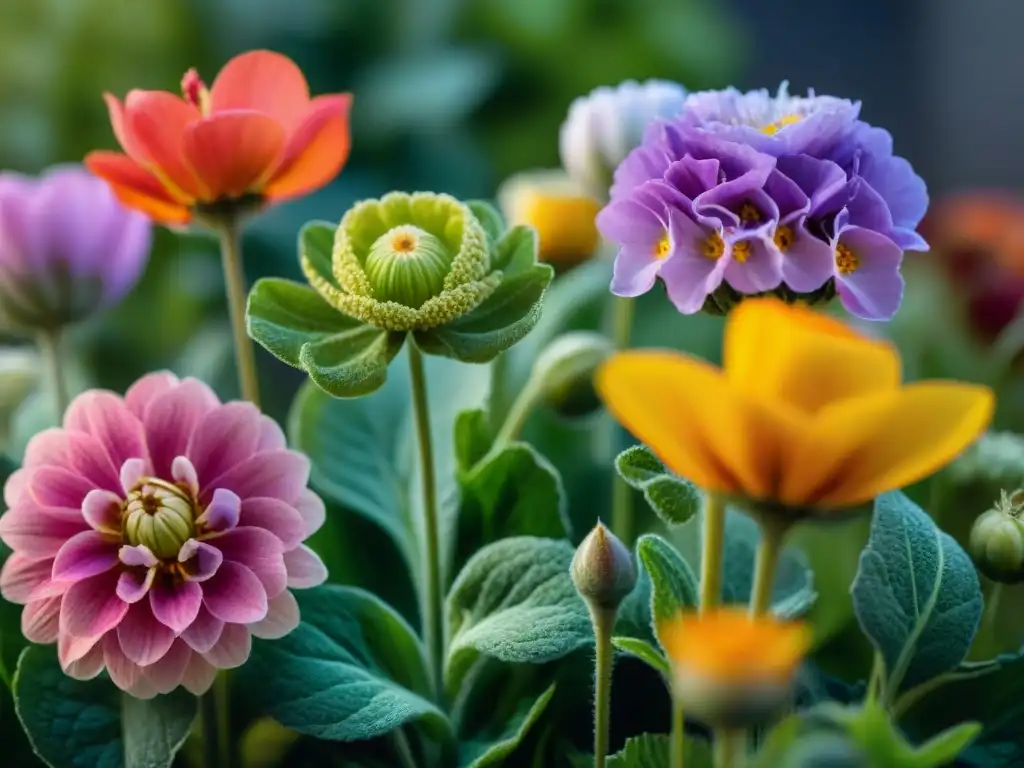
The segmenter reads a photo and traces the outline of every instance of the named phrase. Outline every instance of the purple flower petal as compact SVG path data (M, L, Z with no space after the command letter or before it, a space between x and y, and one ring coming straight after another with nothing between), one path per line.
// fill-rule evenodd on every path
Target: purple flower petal
M327 570L321 559L315 552L305 545L300 546L284 554L284 559L288 574L288 586L292 588L308 588L318 586L327 580Z
M242 499L253 497L275 497L291 504L295 503L305 489L309 474L309 460L303 455L294 451L278 451L269 453L255 454L210 482L209 489L222 488L231 490ZM210 490L205 490L202 499L205 504L209 499Z
M794 222L794 225L781 225L776 231L774 242L778 248L785 247L782 251L781 272L784 281L792 290L803 293L815 291L820 288L833 276L834 264L833 249L829 244L810 235L802 225Z
M217 548L205 542L200 542L195 539L189 539L180 548L178 558L179 562L187 564L190 581L203 582L210 578L216 573L223 561L223 553Z
M177 635L184 632L196 619L201 607L203 595L202 588L198 583L190 581L173 583L158 582L150 591L149 607L155 619Z
M720 165L716 158L710 158L699 160L691 156L685 156L671 164L665 174L665 181L691 200L717 185Z
M623 246L616 257L613 266L613 275L610 290L616 296L631 298L644 294L652 288L664 263L654 255L650 246Z
M144 420L147 408L157 397L175 387L179 382L178 377L169 371L161 371L145 375L133 384L127 391L125 395L125 402L127 407L140 421Z
M885 202L896 226L912 230L920 223L927 209L929 200L926 185L922 178L915 173L911 165L906 159L896 156L882 156L865 154L859 170L859 175L876 190Z
M84 433L76 432L65 432L68 455L68 464L71 470L84 478L95 488L104 489L116 493L122 491L118 471L97 439Z
M28 602L29 596L34 589L50 581L52 570L52 562L49 558L37 559L29 558L19 553L14 553L9 556L0 571L0 593L6 601L18 604L24 604Z
M266 591L258 578L251 570L237 563L225 561L214 576L203 584L203 601L208 610L216 617L230 624L246 624L260 621L267 615L268 604Z
M204 653L214 646L217 642L225 625L223 621L213 616L206 608L201 606L195 620L182 632L181 637L193 650L199 653Z
M272 598L284 591L287 585L288 575L283 558L284 549L279 539L269 531L260 528L248 527L238 527L216 538L215 546L223 553L225 562L234 562L245 566L257 576L266 590L268 598Z
M186 379L154 399L148 406L145 413L144 426L154 472L159 478L170 475L172 462L177 456L185 455L190 440L197 431L207 415L219 406L217 397L207 385L196 379Z
M139 486L143 479L151 474L149 464L147 460L136 458L125 460L122 465L119 473L121 490L126 495L135 490Z
M171 472L173 480L178 484L183 486L193 495L197 495L199 490L198 474L192 462L186 456L177 456L172 462L172 467Z
M250 655L252 642L252 635L246 627L239 624L228 623L224 625L221 635L216 644L202 655L207 662L220 669L230 669L242 666Z
M127 658L141 666L145 666L156 662L166 654L174 641L175 633L155 618L147 603L138 602L133 604L117 628L117 637L121 648Z
M641 245L648 247L664 235L664 226L658 215L651 209L639 203L629 196L610 203L601 210L596 219L597 226L603 237L610 241L624 245Z
M206 509L196 520L196 528L208 532L221 532L233 529L238 523L241 507L241 500L237 494L224 488L218 488L213 492L212 499Z
M60 626L61 634L65 633L80 638L87 638L99 636L115 628L128 611L128 604L118 597L116 591L120 573L116 570L109 570L104 573L76 582L66 593L61 605Z
M136 567L151 568L157 566L160 561L152 551L145 545L138 545L134 546L126 545L120 548L118 555L121 562L130 567Z
M312 490L307 489L302 494L294 507L300 514L305 522L306 530L306 537L311 536L323 526L326 520L326 511L324 503L320 496ZM286 546L286 550L292 547Z
M184 642L179 639L174 641L169 650L156 662L143 668L142 673L158 694L165 694L169 693L181 685L193 653Z
M81 475L56 467L40 467L29 471L27 479L27 490L36 501L43 506L52 507L81 508L85 497L93 488L92 484Z
M81 505L83 518L94 531L120 535L121 527L122 499L118 495L106 490L94 489L86 495Z
M778 157L778 170L800 187L810 201L809 214L815 215L842 207L846 202L847 175L839 165L829 160L814 158L807 155Z
M901 303L904 285L899 269L903 254L898 246L886 237L870 230L852 227L843 231L838 242L848 248L857 261L856 268L848 272L837 270L836 275L837 289L843 305L851 314L866 320L888 320L895 314Z
M204 485L256 453L258 449L262 428L262 418L258 409L249 402L231 402L219 406L207 413L189 441L186 453L196 470L200 483Z
M142 424L128 409L121 398L109 392L94 390L78 395L71 403L64 417L65 429L82 431L99 440L114 465L119 467L127 460L133 458L148 459L148 451Z
M31 642L42 644L50 644L56 642L58 638L60 609L62 596L55 596L29 602L23 610L21 617L21 627L23 636Z
M661 148L641 145L632 151L618 167L614 175L614 181L610 190L610 198L614 200L627 196L637 187L648 180L662 178L672 159Z
M272 419L266 416L261 416L260 423L261 427L260 434L260 438L256 450L257 453L277 451L286 449L287 443L284 433L280 426Z
M52 576L54 581L77 582L108 571L118 564L118 552L120 541L95 531L88 530L71 537L59 550L53 563Z
M294 508L277 499L263 497L251 498L242 502L239 525L256 527L265 529L277 537L283 545L283 550L292 549L323 524L325 517L324 503L311 491L306 491Z
M782 282L781 255L773 248L769 248L759 235L732 244L725 270L725 279L734 289L744 294L754 294L776 289ZM736 256L738 247L742 247L746 243L746 255L744 261L740 262Z
M131 568L121 572L116 589L117 596L128 604L138 603L150 592L157 573L157 568Z
M268 602L268 615L261 621L248 625L248 628L255 637L271 640L278 639L287 635L297 627L300 621L300 613L298 604L291 592L286 590Z
M69 538L88 528L79 510L63 510L41 507L33 503L23 501L16 507L10 509L0 517L0 539L13 550L33 559L52 558ZM78 521L70 517L74 513L78 514Z
M810 198L796 183L778 170L774 170L765 183L765 192L775 207L778 221L788 221L807 213L810 208Z

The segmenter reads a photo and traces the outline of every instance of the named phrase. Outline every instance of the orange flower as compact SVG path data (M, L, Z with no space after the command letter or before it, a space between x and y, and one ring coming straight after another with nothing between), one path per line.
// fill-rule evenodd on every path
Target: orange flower
M995 400L989 388L956 382L927 381L902 386L899 354L889 343L864 338L838 321L804 307L791 306L774 299L749 299L738 306L727 319L724 347L724 370L698 359L674 352L634 351L613 356L597 374L600 396L620 422L654 451L669 468L708 491L753 501L762 509L779 509L789 516L832 514L867 503L883 492L903 487L930 475L948 463L983 432L991 418Z
M123 103L109 93L105 95L114 132L126 154L95 150L84 159L88 168L110 184L117 198L164 224L188 223L196 207L246 198L261 202L276 202L307 194L329 183L340 171L348 156L350 145L348 117L351 95L339 94L311 98L302 71L288 57L269 51L254 51L237 56L225 65L209 90L192 69L182 81L184 98L162 91L132 90Z

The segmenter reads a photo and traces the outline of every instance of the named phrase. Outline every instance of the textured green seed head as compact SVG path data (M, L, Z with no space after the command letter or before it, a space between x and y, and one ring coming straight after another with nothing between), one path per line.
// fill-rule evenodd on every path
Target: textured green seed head
M440 239L413 225L400 225L383 234L373 243L366 258L364 268L376 298L417 309L443 290L445 278L451 264L451 255Z
M145 545L160 559L173 559L177 557L182 545L195 534L193 505L180 494L158 487L146 485L130 494L126 502L124 514L124 534L131 545Z

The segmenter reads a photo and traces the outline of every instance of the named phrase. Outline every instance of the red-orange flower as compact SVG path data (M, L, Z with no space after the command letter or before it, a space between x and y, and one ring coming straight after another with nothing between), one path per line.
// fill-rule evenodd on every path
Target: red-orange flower
M239 55L226 64L208 90L194 69L185 75L182 84L184 98L164 91L132 90L123 102L105 93L114 132L125 153L94 151L84 161L91 171L108 182L119 200L164 224L188 223L196 206L255 196L269 203L305 195L329 183L343 167L350 149L349 123L350 93L310 97L305 77L295 63L281 54L260 50Z

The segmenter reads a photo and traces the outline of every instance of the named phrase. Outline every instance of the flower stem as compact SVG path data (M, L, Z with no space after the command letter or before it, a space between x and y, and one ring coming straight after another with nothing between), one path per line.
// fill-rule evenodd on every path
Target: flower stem
M713 768L737 768L742 765L743 752L745 747L745 735L743 731L722 728L715 732L713 751Z
M432 666L435 683L439 692L443 689L443 614L438 516L435 474L427 392L422 355L413 342L408 345L413 406L419 450L424 516L427 578L424 605L424 637Z
M994 582L990 591L985 601L983 615L981 621L981 625L978 634L983 634L986 640L993 640L996 628L996 621L1003 592L1003 584L1000 582Z
M37 344L44 361L49 388L52 394L58 425L61 421L69 402L68 388L60 352L61 340L59 329L50 329L39 334Z
M223 216L217 224L219 236L223 270L230 314L240 393L243 398L259 407L259 393L253 342L248 336L246 324L246 289L242 258L240 221L237 217Z
M782 549L782 545L789 528L788 524L764 519L761 526L762 539L757 549L754 578L750 601L750 614L756 616L766 613L770 608L775 574Z
M611 518L611 527L614 534L629 547L633 543L634 525L633 490L618 473L614 473ZM621 350L628 349L630 345L635 306L635 299L616 297L613 301L611 337L615 348ZM612 439L613 459L616 441ZM617 424L612 429L617 430Z
M531 376L511 406L505 419L494 441L493 450L499 450L510 442L518 439L522 430L537 404L540 387L535 377Z
M606 761L609 744L610 715L612 679L613 647L611 642L617 609L608 609L592 606L590 611L595 638L595 684L594 707L594 768L604 768Z
M700 589L700 606L701 613L719 605L721 599L723 555L725 532L725 506L722 497L712 493L707 493L704 500L703 517Z
M218 672L211 689L200 698L200 712L204 750L204 768L231 768L233 761L233 753L230 738L230 690L227 670Z
M673 695L672 714L671 747L671 768L684 768L685 740L685 730L684 715L681 703L675 695Z

